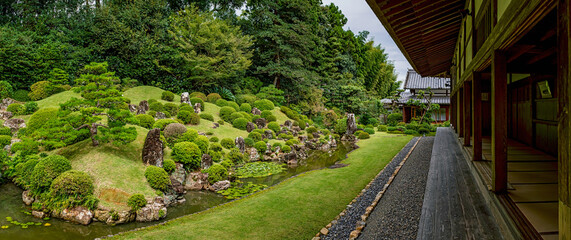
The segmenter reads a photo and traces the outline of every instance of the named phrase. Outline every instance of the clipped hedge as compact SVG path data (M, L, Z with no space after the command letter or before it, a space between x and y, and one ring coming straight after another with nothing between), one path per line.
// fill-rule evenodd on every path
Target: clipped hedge
M204 101L207 101L207 97L204 93L200 92L193 92L189 94L189 97L192 98L198 98Z
M253 106L263 111L266 110L273 110L275 107L274 103L272 101L265 99L261 99L263 100L258 100L254 102Z
M176 165L174 161L169 159L163 161L163 168L166 172L170 174L171 173L176 169Z
M192 142L179 142L181 143L176 143L172 149L172 153L171 154L174 161L184 164L186 168L192 170L200 168L202 153L198 145Z
M155 166L152 165L148 167L147 168L144 174L150 186L154 189L162 191L166 191L171 183L168 173L162 168Z
M240 111L241 111L245 112L250 113L252 109L252 106L248 103L242 103L240 106Z
M206 153L208 152L209 144L209 140L206 136L200 135L198 135L198 136L193 142L198 146L201 151L201 153Z
M187 129L183 124L177 123L171 123L166 126L163 132L164 136L168 139L172 138L176 138L181 135L185 133L187 130Z
M66 157L59 155L51 155L39 161L34 168L32 172L31 183L31 189L36 193L44 192L46 190L50 187L54 179L55 179L61 174L67 171L71 170L71 163Z
M174 93L173 93L169 91L163 91L161 95L161 99L167 101L173 101L174 99L174 95L175 97Z
M228 175L228 170L223 166L219 164L214 164L209 168L203 171L203 172L208 173L208 179L211 184L220 181L227 179Z
M179 123L175 120L171 119L160 119L154 122L152 129L153 128L158 128L162 130L164 130L166 126L172 123Z
M135 117L138 121L138 125L145 128L150 129L152 128L154 123L155 123L155 120L153 116L146 114L139 114L141 115L136 115Z
M134 211L136 211L146 206L147 202L143 194L134 194L128 198L127 205Z
M240 117L233 120L233 127L234 127L241 130L246 130L246 127L248 123L248 119Z
M0 148L2 148L2 150L5 146L10 144L11 142L12 137L7 135L0 135Z
M198 115L200 116L200 118L214 122L214 118L212 114L206 113L202 113Z
M211 102L209 103L214 103L218 100L222 98L221 97L218 93L212 93L208 94L206 101Z
M233 139L229 138L223 138L220 142L220 143L224 148L229 149L235 148L235 141Z
M268 122L267 128L273 131L275 131L273 132L277 134L279 133L281 129L278 123L276 122L270 122L269 124Z
M12 103L7 107L6 111L11 112L15 115L20 115L24 114L26 109L24 105L22 104L16 103Z
M158 102L154 102L149 105L149 110L151 110L157 112L162 112L164 111L164 107L162 103Z
M254 144L254 148L257 150L260 155L263 155L267 149L267 146L265 142L263 141L259 141Z
M370 137L370 136L367 132L361 131L360 133L359 131L358 138L359 139L369 139Z
M227 122L232 122L231 115L237 111L234 108L226 106L225 106L221 108L219 114L220 118Z
M196 103L200 103L201 107L201 111L204 111L205 110L205 106L204 101L206 101L202 99L197 97L192 97L194 98L190 98L190 100L193 107Z
M68 171L64 172L56 178L53 181L50 187L51 194L59 197L63 196L68 197L73 197L77 199L82 199L88 196L93 195L94 189L93 178L86 173L81 171L73 170Z

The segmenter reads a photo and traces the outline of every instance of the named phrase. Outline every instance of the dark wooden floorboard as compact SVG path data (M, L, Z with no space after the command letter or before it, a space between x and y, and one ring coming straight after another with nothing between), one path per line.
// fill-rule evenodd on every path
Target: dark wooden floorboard
M433 148L425 195L417 239L502 239L499 229L489 210L465 159L455 137L450 128L438 128Z

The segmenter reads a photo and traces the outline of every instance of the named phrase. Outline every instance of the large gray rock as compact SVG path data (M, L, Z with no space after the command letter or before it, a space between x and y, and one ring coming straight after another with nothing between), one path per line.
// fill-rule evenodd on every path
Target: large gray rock
M127 105L129 106L129 109L131 113L136 114L138 112L138 108L137 105L131 104Z
M255 115L261 115L261 110L257 109L259 108L253 107L251 111L252 114Z
M162 112L156 112L155 117L157 119L166 119L166 115Z
M185 183L184 182L186 178L186 170L184 169L184 165L180 163L175 163L175 169L172 173L171 176L176 180L181 183Z
M249 133L256 129L256 125L254 123L250 122L248 122L246 128L247 132Z
M13 104L14 103L21 103L21 104L23 103L10 98L5 98L5 100L4 98L0 104L0 110L6 111L9 105Z
M60 212L56 211L52 212L51 215L56 218L58 218L69 221L75 223L84 225L88 225L90 224L92 220L94 215L91 211L84 207L81 206L69 209L65 209Z
M149 203L144 207L140 209L136 212L136 221L139 222L147 222L159 220L167 216L167 209L163 203L155 202L151 202L153 203Z
M11 118L12 116L13 118L13 114L12 112L0 111L0 119L3 120L7 120Z
M293 124L290 120L286 120L284 123L284 126L289 129L291 129L293 125Z
M214 183L210 188L210 190L216 192L221 190L225 190L229 188L231 185L230 181L226 180L225 180Z
M178 194L183 194L184 192L184 188L182 184L183 183L179 181L172 176L170 176L171 186L172 189Z
M198 114L202 113L201 112L201 107L202 107L200 103L196 103L195 105L194 103L193 109L194 107L194 112Z
M160 138L160 128L156 128L149 131L145 140L142 153L142 159L143 163L150 165L154 165L162 168L164 155L163 152L163 143Z
M139 104L139 105L138 109L137 114L146 114L147 111L149 111L149 105L147 101L146 100L142 100Z
M191 104L190 100L190 96L188 92L185 92L181 94L181 103L184 103Z
M9 119L4 122L3 126L10 128L13 131L11 132L15 132L22 128L25 128L26 126L25 120L16 118L11 118L13 119Z
M28 206L32 205L32 204L35 200L35 198L30 195L30 190L27 190L23 192L22 195L23 202Z
M259 118L255 120L255 123L259 129L262 129L266 127L267 121L265 118Z
M208 179L208 175L207 173L197 172L193 172L189 174L188 173L184 187L185 190L198 190L207 189L209 185Z
M213 163L212 158L209 154L203 154L201 160L201 169L204 170L205 170L211 167Z
M272 130L265 130L263 136L264 139L273 139L273 136L274 134Z
M357 126L355 118L355 115L351 113L347 114L347 124L346 135L353 135L357 130Z
M219 127L220 125L220 124L215 122L215 124L214 122L212 128L215 129Z
M250 161L254 162L252 161L258 161L260 159L260 155L256 149L252 147L253 148L250 148L248 153L250 160Z
M131 222L135 220L136 215L134 212L128 211L123 211L117 212L105 210L95 210L94 212L94 216L93 220L105 223L108 225L114 225L126 223Z
M244 153L245 149L246 148L244 139L241 137L237 137L235 140L235 144L238 149L239 149L241 153Z

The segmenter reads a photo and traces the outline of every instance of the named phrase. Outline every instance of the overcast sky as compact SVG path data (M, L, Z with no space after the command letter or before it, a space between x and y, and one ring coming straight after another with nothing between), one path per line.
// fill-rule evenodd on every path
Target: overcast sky
M348 20L345 28L351 30L355 33L357 33L365 30L370 32L369 36L375 43L375 45L381 44L385 51L388 55L390 60L394 63L399 80L404 82L406 75L407 69L412 68L406 59L376 16L365 0L322 0L325 5L333 3L339 7Z

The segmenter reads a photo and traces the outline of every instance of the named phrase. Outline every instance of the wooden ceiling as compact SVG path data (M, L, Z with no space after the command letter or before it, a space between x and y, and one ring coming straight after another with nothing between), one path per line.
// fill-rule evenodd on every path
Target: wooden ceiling
M433 76L446 74L450 69L461 24L462 17L460 12L464 7L464 1L446 0L366 0L414 69L423 76Z

